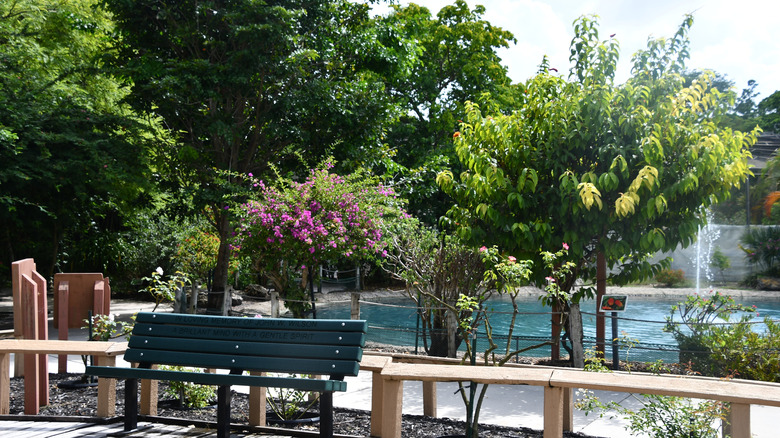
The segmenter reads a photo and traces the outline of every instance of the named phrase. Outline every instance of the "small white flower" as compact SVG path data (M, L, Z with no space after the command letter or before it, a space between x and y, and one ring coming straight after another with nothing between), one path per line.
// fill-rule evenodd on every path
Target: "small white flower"
M163 274L164 273L162 268L158 266L156 269L156 271L161 277Z

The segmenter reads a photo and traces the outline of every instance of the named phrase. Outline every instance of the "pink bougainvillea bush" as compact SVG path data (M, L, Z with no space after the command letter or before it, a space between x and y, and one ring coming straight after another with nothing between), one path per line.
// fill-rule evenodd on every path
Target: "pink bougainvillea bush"
M304 297L302 288L293 279L303 276L308 267L327 261L354 259L362 260L384 256L385 250L380 226L383 215L398 203L393 191L378 184L364 174L358 173L345 177L330 172L331 165L327 164L312 171L304 182L286 182L273 187L257 180L252 183L257 190L257 197L239 206L239 219L235 245L240 252L255 261L255 267L268 277L288 301L288 306L295 314L299 309L291 308L290 301Z

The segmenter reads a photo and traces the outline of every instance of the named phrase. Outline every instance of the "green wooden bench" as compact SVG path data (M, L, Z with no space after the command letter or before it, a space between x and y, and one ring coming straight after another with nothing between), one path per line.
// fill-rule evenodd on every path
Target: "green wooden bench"
M295 389L320 393L320 437L333 437L333 391L346 391L345 376L357 376L367 325L365 321L347 320L280 319L153 313L139 313L124 357L126 361L139 364L137 368L89 366L85 373L94 376L127 379L125 393L125 431L137 430L138 416L138 380L143 379L188 382L218 386L217 427L218 438L227 438L230 434L230 385ZM188 372L152 369L156 365L176 365L188 367L223 370L216 373ZM253 374L270 373L329 376L328 380L312 378Z

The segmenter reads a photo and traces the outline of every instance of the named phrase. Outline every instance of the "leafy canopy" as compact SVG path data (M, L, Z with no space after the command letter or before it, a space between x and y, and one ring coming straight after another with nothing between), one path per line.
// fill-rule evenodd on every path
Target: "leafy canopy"
M496 245L519 258L534 259L543 251L569 243L568 259L576 263L563 289L569 291L575 279L595 280L595 259L598 252L605 254L614 284L650 277L659 267L646 261L647 254L689 245L705 220L702 210L727 196L730 188L744 181L749 172L746 161L756 135L719 128L710 120L727 106L723 100L729 98L711 86L712 75L705 73L686 88L681 76L688 53L687 32L693 21L688 15L673 38L649 40L647 48L633 56L633 76L622 86L613 83L619 48L615 38L600 40L595 17L582 17L575 22L575 36L571 44L571 69L568 81L546 69L523 84L523 103L506 115L494 106L467 105L467 116L453 139L459 160L468 169L456 177L450 170L438 174L439 185L457 202L448 213L448 222L457 229L459 235L475 244ZM541 271L537 271L536 281L542 284Z

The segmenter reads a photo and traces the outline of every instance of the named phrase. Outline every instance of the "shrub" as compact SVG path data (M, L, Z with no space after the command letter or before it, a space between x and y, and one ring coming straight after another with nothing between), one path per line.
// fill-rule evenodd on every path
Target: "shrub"
M684 271L680 269L676 270L668 269L662 269L656 274L655 278L658 283L664 287L674 287L684 285L685 281L685 276Z
M307 272L307 268L326 261L343 260L364 260L383 257L385 253L380 226L384 213L398 203L392 191L380 185L364 171L344 177L330 173L331 164L327 161L322 167L312 170L308 178L302 183L286 181L275 186L268 186L261 181L253 181L253 186L257 189L256 198L239 206L239 225L236 230L235 249L252 260L258 271L268 277L285 299L285 305L300 318L310 306L304 290L297 278Z
M711 268L717 269L719 273L722 281L724 278L724 271L732 266L729 257L725 255L719 247L716 247L713 253L709 264Z
M208 406L211 401L216 397L216 392L214 386L195 384L191 382L184 382L170 381L165 390L166 394L179 400L182 405L193 408L202 408ZM174 371L197 371L197 370L180 366L161 366L160 369Z
M584 411L586 415L597 411L601 417L608 416L612 418L619 415L629 421L625 427L633 435L648 436L652 438L682 437L701 438L720 438L719 421L725 418L726 409L722 402L712 401L694 401L687 398L645 394L630 394L639 401L641 407L636 411L616 401L604 402L595 395L592 390L577 390L578 399L575 404L576 408ZM612 372L604 365L604 359L592 349L586 355L586 370L594 372ZM660 374L667 371L659 360L651 368L654 374Z
M738 304L730 297L716 293L709 297L693 296L672 307L665 330L672 333L678 342L680 350L680 363L689 364L692 370L707 375L721 377L734 374L740 378L780 382L780 357L777 353L780 349L780 324L766 317L764 321L767 330L759 332L753 330L755 314L755 307L749 307ZM733 316L738 313L743 313L739 320L733 321ZM674 316L679 316L680 322L673 322Z
M746 253L748 262L757 267L764 273L777 272L780 261L780 227L774 226L768 226L764 227L752 227L743 235L741 249Z

